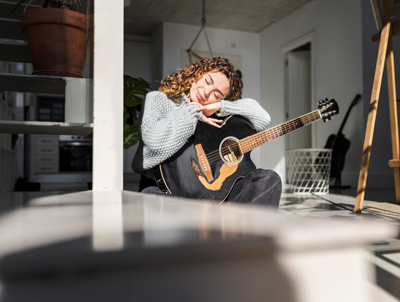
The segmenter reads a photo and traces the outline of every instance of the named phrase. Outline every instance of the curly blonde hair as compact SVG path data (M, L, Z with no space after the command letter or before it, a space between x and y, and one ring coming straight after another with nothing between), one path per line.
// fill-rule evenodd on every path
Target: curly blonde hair
M242 74L240 70L236 70L227 58L215 57L213 58L207 58L193 63L185 67L178 73L168 76L162 80L159 90L174 99L179 99L184 92L187 95L193 83L198 81L206 72L220 72L226 76L230 83L230 92L226 99L233 101L241 98L243 86L242 78Z

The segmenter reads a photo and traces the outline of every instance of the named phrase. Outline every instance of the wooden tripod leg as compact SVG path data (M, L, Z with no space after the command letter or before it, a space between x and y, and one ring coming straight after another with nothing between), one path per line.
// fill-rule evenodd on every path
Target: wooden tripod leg
M387 65L388 88L389 96L389 106L390 116L391 134L392 150L393 160L395 161L400 159L399 142L398 120L397 109L397 98L396 93L395 74L394 57L392 45L392 35L390 35L389 40L386 59ZM396 194L396 199L397 203L400 203L400 167L398 166L393 167L394 171L394 178Z
M361 165L357 190L356 203L355 202L354 212L360 212L362 209L365 193L370 155L376 118L379 98L386 55L390 31L391 29L391 24L389 21L383 28L381 32L379 48L377 59L372 91L371 96L368 118L365 134Z

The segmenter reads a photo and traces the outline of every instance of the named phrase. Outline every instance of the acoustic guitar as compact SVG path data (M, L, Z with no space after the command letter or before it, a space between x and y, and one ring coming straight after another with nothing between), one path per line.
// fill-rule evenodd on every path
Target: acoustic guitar
M347 111L343 121L337 133L338 134L331 134L328 138L324 148L332 149L332 156L331 163L330 178L335 180L335 185L331 188L347 188L350 186L341 186L341 174L343 170L345 164L345 160L346 154L350 147L350 140L346 138L342 132L351 111L353 107L357 104L361 97L358 93L354 98Z
M181 149L173 156L153 169L156 182L159 188L176 196L198 199L203 199L221 202L226 199L236 181L256 168L250 157L250 151L260 146L312 123L321 119L325 122L340 111L335 99L319 101L318 110L314 111L264 131L257 133L250 121L240 115L232 115L224 119L221 128L216 128L206 123L198 123L195 133Z

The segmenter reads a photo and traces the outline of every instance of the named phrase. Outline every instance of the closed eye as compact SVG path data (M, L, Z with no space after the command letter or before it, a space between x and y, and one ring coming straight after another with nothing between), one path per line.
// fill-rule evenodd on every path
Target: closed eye
M217 100L218 98L218 100L222 99L222 96L220 94L216 93L214 93L214 94Z

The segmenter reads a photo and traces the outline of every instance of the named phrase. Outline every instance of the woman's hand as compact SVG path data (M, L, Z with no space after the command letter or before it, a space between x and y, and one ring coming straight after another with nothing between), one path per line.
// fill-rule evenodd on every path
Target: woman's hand
M217 103L213 103L205 105L204 106L199 104L200 105L197 111L202 111L204 115L208 117L215 113L215 112L220 111L222 106L221 102L215 102Z
M203 114L201 121L202 121L211 125L218 128L221 128L221 125L218 125L223 122L223 120L216 119L207 117ZM218 122L219 124L217 124Z
M199 103L195 102L191 102L181 106L183 107L187 106L196 105L199 107L196 111L202 111L204 115L208 117L215 113L215 112L220 111L222 107L222 103L221 102L213 103L205 105L204 106Z
M191 102L181 106L181 108L188 106L192 106L195 105L199 107L195 110L198 111L202 111L203 113L203 117L202 115L201 121L209 124L215 127L220 128L221 128L220 123L222 123L222 120L211 118L208 117L211 116L211 115L220 110L221 110L221 106L222 104L220 102L206 105L204 106L196 102Z

